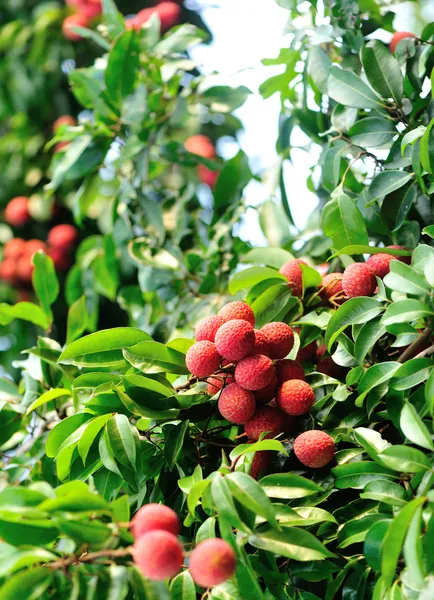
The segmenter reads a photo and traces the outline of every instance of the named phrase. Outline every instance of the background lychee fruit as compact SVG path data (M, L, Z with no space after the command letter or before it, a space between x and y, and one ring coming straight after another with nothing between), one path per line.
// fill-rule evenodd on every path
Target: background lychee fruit
M292 416L299 416L308 412L315 402L315 394L312 388L304 381L295 379L284 382L278 392L276 398L277 404L282 411Z
M398 44L402 39L409 38L416 38L415 34L414 34L410 32L402 31L404 32L396 32L394 33L390 43L390 50L393 54L394 53Z
M320 291L320 295L322 299L327 301L339 294L343 296L343 292L342 283L343 274L336 272L334 273L330 273L324 276L322 280L322 285Z
M61 224L52 228L49 233L47 239L49 245L54 248L59 248L65 250L69 250L74 244L77 238L77 231L74 226L67 224Z
M218 402L218 408L221 415L230 422L237 424L243 424L251 418L255 412L256 404L255 395L251 392L243 388L236 383L232 383L223 389Z
M226 359L232 361L237 361L242 359L248 355L253 349L255 342L255 335L252 325L245 320L237 319L226 321L218 330L215 337L215 344L218 352Z
M255 344L251 353L254 354L262 354L269 357L269 351L268 340L266 334L261 330L255 329Z
M162 504L151 503L141 507L137 512L131 522L131 532L136 540L146 533L156 530L162 530L167 531L176 536L179 534L180 524L177 514L169 507Z
M5 220L9 225L17 227L25 225L29 220L30 216L29 211L29 198L24 196L19 196L10 200L6 206L4 216Z
M275 374L274 374L272 379L269 384L262 388L258 390L254 393L256 400L258 404L266 404L272 400L275 397L279 383L277 378Z
M32 277L34 266L31 260L31 256L25 256L25 255L20 258L16 264L16 274L18 279L24 283L29 284L32 282Z
M264 355L252 355L242 360L236 365L234 374L236 382L244 388L248 390L256 391L261 389L271 382L275 374L274 366L270 358Z
M8 240L4 246L4 258L18 259L23 253L25 245L25 241L20 238L15 238Z
M185 141L184 146L188 151L204 158L211 159L215 157L216 153L214 145L212 141L207 136L203 135L194 135L189 138Z
M170 1L163 1L158 4L154 9L155 13L159 16L161 23L161 31L166 31L171 28L175 26L179 22L181 14L181 8L176 2Z
M390 263L395 257L391 255L386 253L378 253L370 256L368 260L366 261L366 265L374 275L382 279L390 272Z
M192 374L200 378L212 375L218 368L221 360L221 356L218 352L214 343L209 341L204 340L195 343L188 349L186 356L186 363L187 367Z
M40 251L47 252L47 247L45 243L41 240L36 239L32 239L25 242L23 249L22 256L26 256L31 257L34 253Z
M213 315L202 319L198 322L195 331L195 335L196 341L206 340L214 342L216 333L220 326L224 324L225 320L221 316L217 315Z
M62 24L62 31L65 37L71 41L75 42L83 38L82 36L71 29L74 27L86 27L88 24L88 17L83 13L75 13L77 14L70 15L65 18Z
M203 183L207 185L212 188L214 188L216 184L219 175L219 171L214 171L202 164L197 165L197 172L199 180Z
M285 276L289 283L289 287L290 287L294 296L302 297L303 290L302 271L299 264L306 264L305 261L298 259L292 259L283 265L279 271L279 272Z
M17 278L17 273L16 260L11 258L7 258L0 263L0 278L10 283L14 283Z
M365 263L352 263L345 269L342 280L342 286L345 294L350 298L365 296L371 296L374 292L376 288L376 279Z
M228 580L234 574L236 567L236 556L232 547L225 541L219 538L209 538L198 544L191 554L190 561L190 573L195 583L204 588L212 587L220 584Z
M134 561L144 576L152 580L161 581L167 578L175 576L181 569L183 562L183 548L177 537L172 533L162 530L155 530L142 535L135 543L133 547L132 554Z
M310 430L299 435L294 442L294 452L299 461L304 465L311 468L320 468L326 465L334 459L335 447L334 440L329 435L322 431L316 430Z
M267 432L266 438L272 438L285 430L285 417L281 411L277 408L269 406L265 406L257 409L255 413L251 419L245 423L245 432L250 440L255 441L259 439L262 433Z
M269 466L272 460L273 453L270 451L256 451L251 464L250 473L249 473L251 477L257 480Z
M63 115L56 119L54 123L52 128L54 133L62 126L64 125L69 126L75 126L77 123L75 119L72 116L68 115Z
M208 384L207 389L208 394L214 395L224 387L231 384L235 382L235 378L234 378L233 374L224 372L216 372L214 376L207 379Z
M276 361L275 366L276 373L278 380L281 384L286 381L293 379L305 380L305 375L303 367L297 361L289 359L284 359L282 360Z
M411 256L394 256L394 258L409 265L411 264ZM409 249L406 247L399 245L390 245L385 248L400 250L404 250L408 251Z
M287 355L292 349L294 342L294 335L292 329L286 323L280 322L273 322L263 326L261 330L266 336L268 343L268 356L273 359L281 359L287 356Z
M226 322L231 320L238 319L244 320L250 323L253 327L255 323L255 317L253 311L249 305L245 302L241 301L235 301L225 305L218 313Z

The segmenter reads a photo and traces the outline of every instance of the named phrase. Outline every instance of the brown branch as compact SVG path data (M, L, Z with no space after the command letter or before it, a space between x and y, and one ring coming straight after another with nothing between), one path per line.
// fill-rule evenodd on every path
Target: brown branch
M429 355L434 354L434 344L433 344L416 355L415 358L422 358Z
M90 553L85 552L79 557L75 555L67 558L63 558L43 565L43 566L52 570L62 569L66 569L74 565L78 565L84 563L91 563L101 558L114 559L132 555L132 545L126 548L114 549L106 549Z
M417 351L424 342L430 337L431 333L431 327L426 327L416 340L413 341L397 360L398 363L403 363L410 359Z

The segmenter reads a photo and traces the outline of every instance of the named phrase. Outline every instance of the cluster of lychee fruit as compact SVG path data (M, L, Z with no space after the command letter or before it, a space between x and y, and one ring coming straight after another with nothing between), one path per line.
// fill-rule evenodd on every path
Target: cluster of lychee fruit
M157 15L160 20L161 31L164 32L173 27L180 22L181 16L181 7L177 2L173 1L164 0L159 2L156 6L146 8L141 10L133 17L127 18L125 22L128 30L133 29L140 30L142 26L150 20L153 15Z
M136 564L144 576L152 580L159 581L173 577L179 573L184 563L184 549L179 539L180 523L177 514L170 508L164 505L156 504L148 504L139 509L131 523L131 529L135 542L132 549L132 555ZM236 555L231 545L220 538L210 538L199 543L188 557L190 574L194 582L204 588L209 588L223 583L232 576L236 568Z
M62 25L62 30L65 37L71 41L77 41L81 39L81 35L73 31L73 27L87 27L91 21L101 14L102 10L101 0L66 0L66 5L72 8L74 12L65 18Z
M191 153L210 160L214 159L216 156L216 150L214 145L210 138L204 135L199 134L190 137L184 142L184 147ZM203 164L199 164L197 167L197 174L198 178L202 183L206 184L214 189L219 173L220 172L211 170Z
M202 319L197 325L195 332L196 341L189 349L186 356L186 365L193 376L208 383L208 394L218 396L218 409L223 418L232 423L244 426L245 433L250 441L274 437L291 429L295 417L308 413L315 401L315 392L305 380L305 371L300 363L287 357L294 345L294 332L288 324L281 322L272 322L259 329L254 329L255 317L250 305L241 301L235 301L224 306L218 314ZM334 443L331 437L321 431L309 431L296 438L294 449L296 455L305 466L316 467L324 466L333 459ZM317 436L328 441L326 453L321 445L321 453L306 454L303 449ZM254 463L253 470L258 469Z

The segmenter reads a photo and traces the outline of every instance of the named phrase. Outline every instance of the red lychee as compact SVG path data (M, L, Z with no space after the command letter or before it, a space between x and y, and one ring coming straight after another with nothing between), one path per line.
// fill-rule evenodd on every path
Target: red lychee
M192 374L199 378L211 376L218 368L221 360L221 356L218 352L214 343L206 340L194 343L187 352L186 357L186 363L187 367Z
M74 27L87 27L89 19L84 13L80 12L66 17L63 22L62 27L62 31L65 37L71 41L77 41L82 39L80 34L76 33L71 29Z
M293 379L305 380L305 375L303 367L295 360L287 359L283 359L285 360L280 360L275 363L276 374L279 382L282 384L286 381Z
M413 33L404 31L402 32L396 32L394 33L390 43L390 50L393 54L394 53L398 44L402 39L409 38L416 38L416 37Z
M256 406L255 395L251 392L243 388L236 383L232 383L223 389L218 402L218 408L222 416L227 420L233 423L239 424L243 424L251 418L255 412Z
M225 305L219 312L218 314L226 321L234 320L239 319L247 321L249 323L254 327L255 323L255 317L253 311L249 305L245 302L241 301L235 301Z
M252 355L243 359L236 365L234 374L236 382L244 388L253 391L260 390L269 384L275 375L275 372L273 364L270 358L264 355Z
M233 374L229 373L222 372L222 373L216 372L214 376L207 379L208 384L207 389L208 394L214 395L224 387L229 385L235 382L235 378L234 378Z
M7 241L4 247L4 258L10 258L15 260L19 258L23 253L25 242L22 238L14 238Z
M255 479L258 480L262 474L268 467L272 460L273 453L270 451L256 451L251 464L250 472L250 476Z
M70 261L67 255L64 250L57 248L51 248L47 250L48 256L52 259L56 270L61 272L67 270L69 266Z
M69 146L70 142L64 141L65 142L60 142L55 145L54 148L53 152L55 153L60 152L64 150Z
M225 541L219 538L209 538L198 544L191 554L190 561L190 573L195 583L201 587L206 588L212 587L220 584L231 578L235 571L236 567L236 556L232 547Z
M374 275L382 279L390 272L390 263L395 257L389 254L385 253L378 253L370 256L366 263L366 265Z
M376 288L376 279L365 263L352 263L344 271L342 282L344 293L350 298L365 296L371 296L374 292Z
M282 266L279 272L285 276L289 283L289 286L292 290L292 294L301 298L303 291L302 271L299 264L306 264L306 262L299 259L292 259L286 263Z
M16 264L16 274L18 278L24 283L28 284L32 282L32 277L34 266L29 256L22 256Z
M164 505L155 503L151 503L141 507L137 512L131 522L131 532L136 540L148 532L156 530L162 530L167 531L176 536L179 534L180 526L179 519L176 513L170 508Z
M299 435L294 442L294 452L299 461L305 466L313 468L320 468L326 465L333 460L334 456L335 448L334 440L329 435L322 431L314 430L310 430Z
M34 253L40 250L47 252L47 247L45 243L41 240L36 239L32 239L25 242L23 249L22 255L27 257L31 257Z
M195 335L196 341L208 340L214 342L216 333L219 328L225 321L220 315L214 315L201 319L198 323L195 330Z
M248 355L252 350L255 343L255 336L253 328L247 321L239 319L235 319L230 321L225 322L218 330L215 337L215 344L218 352L226 359L232 361L237 361L242 359Z
M294 335L292 330L286 323L278 322L273 322L263 326L261 330L267 337L269 350L268 355L273 359L281 359L287 356L287 355L291 350L294 344Z
M264 406L257 409L255 413L251 419L245 423L245 432L250 440L255 441L259 439L262 433L267 432L266 438L272 438L286 430L285 415L277 408L269 406Z
M181 8L176 2L170 1L163 1L158 4L153 10L158 14L161 22L161 30L164 32L178 24L181 16Z
M62 126L64 125L69 126L75 126L77 122L76 121L72 116L68 115L63 115L56 119L54 123L52 128L54 133Z
M409 265L411 264L411 256L394 256L394 258ZM390 245L385 248L400 250L404 250L408 251L409 249L406 247L399 245Z
M22 226L26 224L29 220L30 216L29 211L29 198L24 196L19 196L10 200L7 205L5 209L4 217L6 222L10 225L16 227Z
M272 400L275 396L277 391L278 385L278 380L275 374L274 374L272 379L269 384L259 390L255 391L254 395L256 400L258 404L266 404Z
M0 263L0 279L4 280L10 283L14 283L17 277L17 269L16 264L17 266L16 260L11 258L7 258Z
M185 141L184 146L188 151L204 158L211 159L215 157L216 153L214 145L212 141L207 136L203 135L194 135L189 138Z
M213 171L204 165L200 164L197 167L197 172L199 180L203 183L214 189L219 175L219 171L217 170Z
M61 224L52 228L48 234L47 240L49 245L54 248L57 248L65 250L69 250L73 246L76 241L77 237L77 231L75 227L69 224Z
M162 530L155 530L142 535L135 543L132 550L132 554L134 561L144 576L152 580L160 581L170 577L174 577L181 569L183 561L183 548L177 537L172 533Z
M260 330L255 329L255 344L251 353L254 354L261 354L269 356L268 338L264 332Z
M304 381L295 379L284 382L278 391L276 398L277 403L280 409L291 416L299 416L308 412L315 402L315 394L312 388Z
M336 272L325 275L322 280L322 286L320 290L320 295L323 300L328 301L332 298L338 295L343 296L343 292L342 283L343 274Z

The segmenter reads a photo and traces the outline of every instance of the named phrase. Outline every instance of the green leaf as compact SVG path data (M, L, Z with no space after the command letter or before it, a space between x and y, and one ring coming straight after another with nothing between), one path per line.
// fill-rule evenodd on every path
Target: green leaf
M318 539L309 532L293 527L284 528L281 532L276 531L272 529L264 532L259 532L255 535L248 538L251 545L257 548L298 561L322 560L326 558L334 556Z
M354 346L354 357L359 365L363 365L365 359L368 353L373 350L376 343L386 332L386 328L380 324L380 317L377 317L363 324L357 336Z
M107 25L108 30L112 38L116 37L120 33L125 30L124 20L121 13L118 11L114 0L102 0L101 3L104 20Z
M262 478L259 483L264 489L267 496L274 498L288 499L301 498L314 494L322 492L323 488L314 482L301 476L290 473L276 473Z
M242 262L249 264L265 265L279 269L287 262L295 258L294 256L287 251L281 248L263 247L258 248L254 248L242 257Z
M357 390L359 394L356 400L356 406L362 406L364 399L369 392L376 387L390 380L397 370L400 368L401 364L397 362L389 361L391 362L386 362L375 364L368 368L361 379Z
M1 586L0 591L0 600L16 600L21 597L24 600L36 600L42 597L43 594L50 584L52 579L52 572L44 567L39 567L20 572L10 577L8 581Z
M383 310L382 306L376 299L365 297L359 297L347 300L333 315L328 324L325 339L328 350L330 351L334 343L342 332L350 325L358 325L363 324L371 320L380 314Z
M32 260L34 267L32 278L33 287L41 305L51 324L53 318L51 306L56 300L59 294L59 285L54 266L53 260L41 251L37 251L33 256Z
M338 535L339 548L345 548L355 543L359 543L364 541L368 531L371 527L373 525L380 520L384 519L383 515L375 514L370 514L359 518L353 519L344 524L342 528L339 530Z
M86 304L86 296L83 295L71 305L68 311L67 322L67 344L70 344L82 335L88 326L88 320L89 316Z
M361 498L372 499L393 506L401 507L406 505L408 500L407 495L403 487L395 483L385 480L380 479L369 482L365 487L363 491L360 495Z
M241 504L251 511L267 520L270 525L279 529L272 504L261 485L248 475L241 472L236 472L228 475L225 479L232 494Z
M201 95L200 99L203 104L210 107L211 110L221 113L229 113L239 108L244 104L248 97L252 92L247 87L242 85L235 88L223 85L208 87Z
M434 367L434 363L431 359L425 358L414 358L404 363L394 375L391 384L391 388L398 390L404 390L413 388L426 380Z
M174 578L171 583L170 588L170 600L196 600L196 590L195 585L191 576L188 570L181 573Z
M164 455L170 469L175 465L179 457L189 425L189 420L184 420L171 429L167 436L164 448Z
M108 420L112 417L112 413L108 413L97 417L88 423L79 440L77 448L80 456L84 465L86 461L88 454L93 443L97 436Z
M185 355L182 353L161 343L150 341L145 341L132 346L123 351L124 358L136 368L145 372L157 373L166 371L175 374L188 374L189 372L185 364Z
M40 327L45 330L48 330L50 326L50 321L44 311L38 306L30 302L18 302L17 304L11 305L4 303L0 303L0 325L7 325L16 319L19 319L30 322Z
M111 513L109 505L102 497L88 491L84 491L80 489L75 492L59 496L56 498L50 498L41 503L38 508L43 511L50 513L61 512L100 512Z
M396 471L404 473L418 473L427 470L431 468L431 462L425 454L419 450L403 445L394 445L384 450L379 456L382 462L390 468Z
M26 541L31 541L35 545L43 545L48 544L55 540L60 532L52 520L44 518L23 518L23 515L18 513L0 510L0 536L6 542L16 546L25 545Z
M431 415L434 416L434 371L432 371L426 383L425 388L425 399L427 407Z
M27 410L27 414L31 413L37 408L57 398L67 396L71 396L71 391L63 388L58 389L52 389L44 393L38 398L29 406Z
M420 318L434 314L434 313L429 306L417 300L413 299L402 300L400 299L390 304L382 317L381 324L385 326L391 325L395 323L407 323L418 320Z
M423 167L427 172L433 174L434 172L434 117L430 122L425 132L421 138L420 143L420 160Z
M273 283L277 283L281 281L287 282L286 278L276 270L268 267L252 267L241 271L232 278L229 284L229 292L234 295L239 291L244 289L248 289L264 281L269 281L270 285Z
M415 407L408 402L404 404L400 417L400 426L404 434L411 442L429 450L434 451L434 444L432 440L432 437L427 427L419 415Z
M368 532L365 539L363 551L368 565L376 571L381 573L381 550L384 538L391 520L382 520L374 524Z
M321 47L320 45L314 45L309 52L309 69L313 82L321 93L326 94L327 92L327 83L329 71L332 64L332 62L326 53Z
M243 524L236 509L232 495L229 489L228 484L220 474L217 474L214 478L211 485L211 490L212 498L220 519L223 519L228 522L232 526L245 532L250 532L247 526ZM197 485L205 483L200 481Z
M416 273L412 267L398 260L394 260L390 262L390 272L384 277L384 284L392 290L414 295L422 295L429 294L431 290L425 279Z
M363 489L365 485L375 478L396 478L397 476L387 468L381 466L374 462L362 461L340 465L332 469L332 473L336 479L335 485L337 489L346 489L350 488L357 489Z
M50 432L47 439L45 450L47 457L54 458L65 440L85 423L93 418L93 415L88 413L79 413L66 418L58 423Z
M380 254L386 253L395 256L411 256L411 251L377 247L373 246L365 245L350 245L339 250L333 254L330 258L334 258L341 255L346 255L369 254Z
M328 92L329 96L342 105L355 108L374 109L380 108L383 104L381 100L369 86L357 75L352 71L346 69L342 69L335 65L332 65L329 71L328 86Z
M368 117L356 122L348 132L348 135L351 139L353 143L364 148L373 148L381 146L391 141L397 133L394 123L389 120L377 117Z
M115 459L123 465L132 468L134 471L136 468L136 447L132 430L132 428L127 417L121 414L117 414L110 419L106 425L106 429L110 445Z
M368 245L368 237L365 222L362 215L355 202L338 188L336 192L323 208L321 219L324 234L331 238L333 246L336 250L343 248L349 245Z
M400 105L404 90L404 83L402 73L398 62L392 54L380 40L370 40L363 48L361 52L361 57L364 69L367 77L374 90L380 94L383 98L392 98Z
M139 67L139 55L140 47L136 30L132 29L119 36L110 52L107 66L105 70L105 80L107 91L110 97L119 108L124 98L132 93L135 83L136 77Z
M191 23L184 23L175 29L168 32L165 36L155 47L155 51L159 54L165 54L185 52L187 50L192 46L206 40L208 36L206 32L200 29ZM227 89L232 90L232 87Z
M221 214L229 207L238 203L241 198L243 189L251 179L252 175L249 166L248 159L245 153L240 151L236 156L226 162L218 177L214 193L214 206L217 213Z
M372 181L366 193L367 206L369 206L381 198L404 186L413 176L412 174L404 171L394 170L389 170L387 171L383 171L376 176Z

